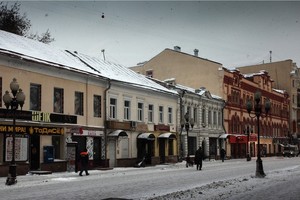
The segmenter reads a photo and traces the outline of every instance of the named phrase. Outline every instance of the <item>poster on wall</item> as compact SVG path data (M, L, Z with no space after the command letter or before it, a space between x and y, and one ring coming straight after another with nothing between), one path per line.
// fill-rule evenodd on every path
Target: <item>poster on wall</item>
M27 161L28 159L28 138L15 137L15 161ZM5 162L6 160L7 162L12 160L12 151L13 141L12 137L7 137L6 140Z

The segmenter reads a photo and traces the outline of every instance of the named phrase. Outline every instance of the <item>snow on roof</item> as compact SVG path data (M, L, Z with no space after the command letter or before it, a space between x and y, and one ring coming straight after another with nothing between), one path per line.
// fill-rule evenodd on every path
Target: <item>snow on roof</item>
M65 51L54 47L49 44L45 44L31 39L10 33L0 30L0 52L12 55L19 56L25 59L50 65L63 68L84 71L90 73L94 73L94 70L93 70L77 59L70 55Z
M153 90L166 92L174 94L178 94L175 91L167 89L167 88L162 86L151 80L146 78L144 75L139 74L128 68L119 64L114 63L109 61L100 59L79 53L73 53L73 55L77 57L88 65L92 67L98 71L103 76L115 81L118 81L127 83L135 85L139 87L147 88Z
M275 91L281 94L284 94L285 92L285 90L274 89L273 87L273 91Z
M57 48L49 44L45 44L31 39L0 30L0 53L3 53L20 57L32 61L66 69L78 71L82 73L88 73L112 79L113 80L121 81L136 85L136 86L154 90L166 92L170 93L175 94L175 92L164 87L129 69L125 67L118 64L113 63L84 55L63 50Z

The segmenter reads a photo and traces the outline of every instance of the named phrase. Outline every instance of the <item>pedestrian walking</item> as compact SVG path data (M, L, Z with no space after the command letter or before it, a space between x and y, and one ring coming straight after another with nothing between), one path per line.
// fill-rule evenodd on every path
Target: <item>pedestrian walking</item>
M195 156L195 160L196 168L197 170L201 170L202 168L203 153L202 149L200 146L197 151L196 149Z
M89 157L86 147L80 154L80 158L81 168L79 175L82 176L83 171L85 171L86 175L89 175L88 171L88 167Z
M223 163L226 155L226 152L222 147L220 154L222 161Z

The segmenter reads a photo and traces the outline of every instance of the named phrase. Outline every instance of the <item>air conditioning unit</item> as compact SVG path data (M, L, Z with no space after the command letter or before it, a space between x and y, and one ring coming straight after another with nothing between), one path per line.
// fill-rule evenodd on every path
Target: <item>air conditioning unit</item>
M131 121L130 125L131 123L131 128L136 128L137 124L137 122L135 121Z

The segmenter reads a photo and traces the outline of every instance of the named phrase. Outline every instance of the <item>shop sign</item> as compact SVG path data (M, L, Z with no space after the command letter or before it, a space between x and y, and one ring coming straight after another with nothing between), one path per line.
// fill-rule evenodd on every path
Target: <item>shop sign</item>
M26 126L15 126L15 130L16 134L28 134L33 135L31 134L44 135L63 135L64 133L64 128L52 127L44 127ZM4 125L0 125L0 132L3 133L13 133L13 126Z
M81 128L80 132L74 133L72 134L75 136L104 136L104 132L103 131L89 130L82 130Z
M15 115L17 119L32 121L40 122L55 123L64 123L77 124L77 116L73 115L66 115L62 114L52 113L37 111L28 111L16 110L16 111ZM12 119L13 118L13 114L11 110L5 109L1 109L0 107L0 118L8 118Z
M155 131L170 131L170 126L161 124L153 126L155 127L155 129L154 127Z

